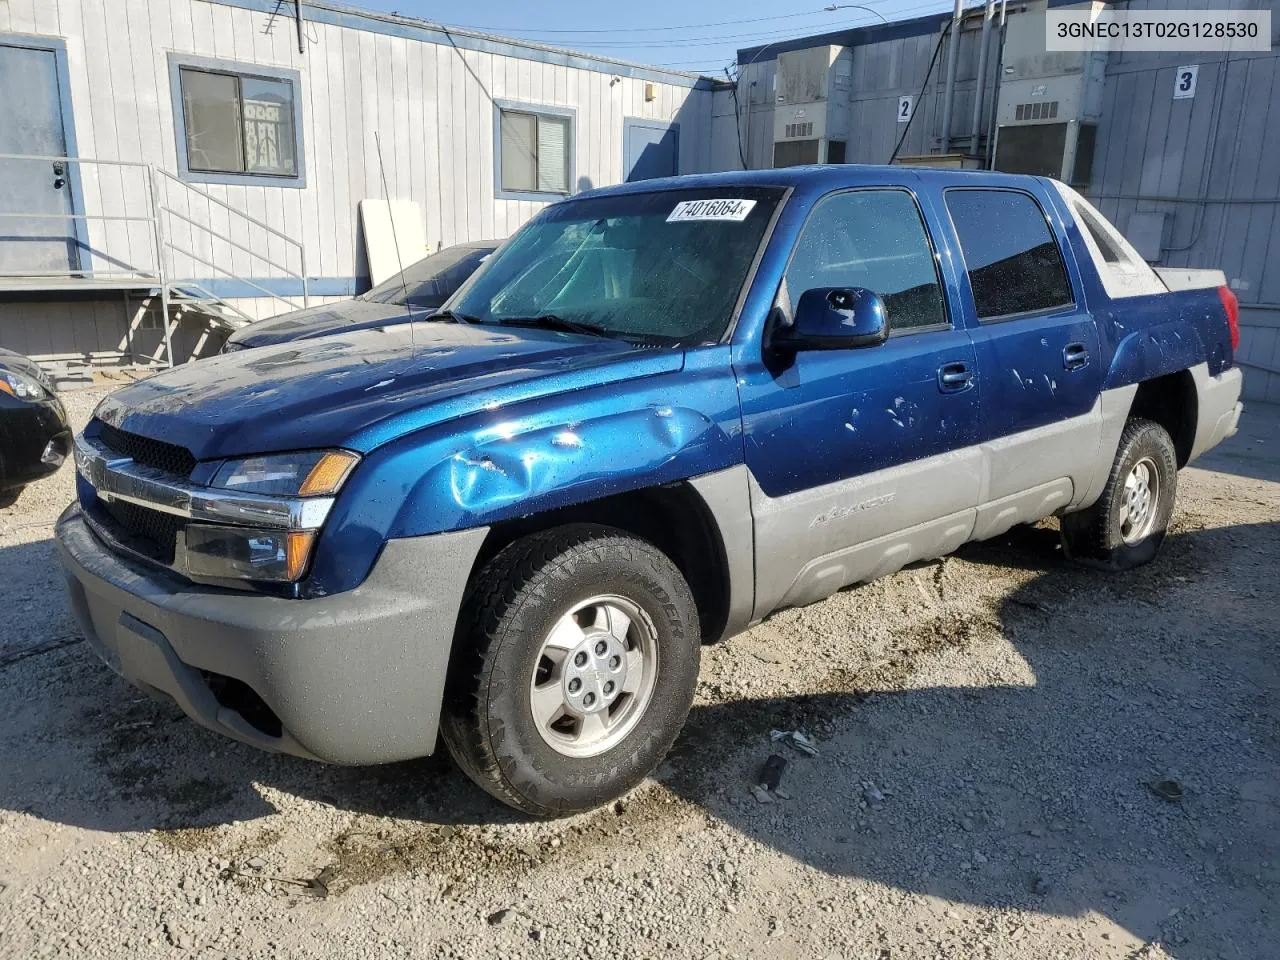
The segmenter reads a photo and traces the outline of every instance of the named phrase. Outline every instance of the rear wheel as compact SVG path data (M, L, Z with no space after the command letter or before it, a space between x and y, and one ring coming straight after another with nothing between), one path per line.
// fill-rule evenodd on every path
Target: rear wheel
M25 488L21 485L20 486L0 491L0 509L7 508L15 504Z
M577 524L534 534L509 545L484 567L471 589L441 723L442 735L456 761L477 784L505 803L538 816L562 814L592 808L631 789L658 765L679 733L692 702L700 656L697 610L689 587L673 562L653 545L607 527Z
M1165 536L1174 505L1177 481L1177 463L1175 447L1167 431L1156 422L1134 418L1126 425L1107 484L1097 502L1088 509L1063 516L1061 520L1062 541L1068 556L1081 562L1111 570L1127 570L1150 561L1156 554Z

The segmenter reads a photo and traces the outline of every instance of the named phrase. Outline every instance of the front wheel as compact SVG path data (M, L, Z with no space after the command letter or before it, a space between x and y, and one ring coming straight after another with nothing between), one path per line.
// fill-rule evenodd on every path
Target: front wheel
M441 722L441 733L454 759L479 786L509 805L540 817L590 809L631 789L658 765L682 728L693 699L700 657L697 608L687 583L672 561L654 546L610 527L576 524L528 536L504 548L479 573L469 595Z
M1175 447L1167 431L1154 421L1136 418L1129 421L1122 434L1116 458L1102 494L1092 507L1061 517L1062 540L1067 556L1084 563L1115 571L1132 569L1149 561L1154 557L1164 539L1174 506L1178 471Z

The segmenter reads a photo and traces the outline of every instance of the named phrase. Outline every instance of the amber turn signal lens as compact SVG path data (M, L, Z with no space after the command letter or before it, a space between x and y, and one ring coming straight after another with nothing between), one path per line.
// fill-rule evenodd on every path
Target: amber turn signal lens
M287 536L286 547L286 579L292 581L300 579L306 568L316 536L316 531L290 531Z
M344 451L326 452L308 474L298 491L300 496L330 495L337 492L351 470L359 460L358 455Z

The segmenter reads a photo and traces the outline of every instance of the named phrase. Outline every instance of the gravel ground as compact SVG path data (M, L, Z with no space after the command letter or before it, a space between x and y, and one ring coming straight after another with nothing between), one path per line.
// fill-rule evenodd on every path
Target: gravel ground
M28 490L14 508L0 513L0 575L9 619L0 651L0 957L530 957L1167 958L1271 958L1280 955L1280 759L1276 656L1280 543L1280 409L1252 418L1224 455L1182 474L1174 531L1157 562L1128 575L1102 575L1063 564L1053 523L1026 529L772 619L728 643L706 649L697 705L675 752L656 777L614 807L558 822L526 822L480 794L442 757L377 769L337 769L260 753L211 734L117 680L77 638L50 539L53 519L73 494L70 468ZM771 752L787 757L780 795L762 804L749 787ZM769 740L771 729L804 729L818 745L815 757ZM82 424L102 393L68 394L71 415ZM1162 801L1149 785L1172 778L1182 786L1181 802Z

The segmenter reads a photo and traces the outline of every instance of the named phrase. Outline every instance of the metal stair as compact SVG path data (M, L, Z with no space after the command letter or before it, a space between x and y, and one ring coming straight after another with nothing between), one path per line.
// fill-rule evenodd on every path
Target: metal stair
M149 169L160 275L160 293L167 365L173 366L172 334L184 313L196 313L212 325L231 331L242 327L257 319L208 288L196 274L212 271L278 306L281 312L309 307L305 244L201 188L184 181L168 171L153 166ZM261 263L275 276L299 281L302 297L284 296L220 263L216 252L220 246L239 251L251 263ZM290 251L296 252L296 269L288 262L282 263L270 257L270 238L275 238L285 248L285 261L291 260ZM222 212L227 223L225 231L213 228L215 208ZM241 225L246 242L233 237L233 224ZM234 253L227 258L234 263Z
M0 272L0 292L67 294L124 295L127 314L130 300L159 301L163 332L163 356L138 353L133 348L133 325L128 326L126 356L174 365L173 334L184 317L198 315L212 328L234 330L258 319L233 301L238 299L271 304L278 313L310 305L304 243L203 188L153 164L131 161L0 153L0 160L17 160L75 166L79 213L55 214L19 210L0 213L0 228L14 219L57 221L57 229L75 230L85 258L73 269L24 274ZM236 292L234 296L211 287L225 285Z

